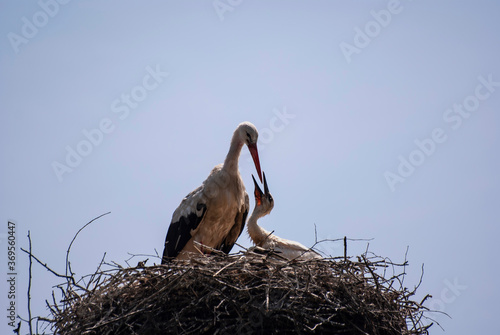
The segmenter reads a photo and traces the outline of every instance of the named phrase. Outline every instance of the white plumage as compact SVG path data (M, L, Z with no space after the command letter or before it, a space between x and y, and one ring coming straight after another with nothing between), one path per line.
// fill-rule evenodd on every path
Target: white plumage
M272 210L274 206L274 200L269 191L265 175L264 173L264 193L262 191L253 177L255 189L254 191L255 201L255 207L247 223L247 229L250 236L256 246L266 249L270 249L279 253L279 255L289 260L300 260L321 259L322 257L317 253L298 242L281 238L266 230L257 224L257 220L262 217L269 214Z

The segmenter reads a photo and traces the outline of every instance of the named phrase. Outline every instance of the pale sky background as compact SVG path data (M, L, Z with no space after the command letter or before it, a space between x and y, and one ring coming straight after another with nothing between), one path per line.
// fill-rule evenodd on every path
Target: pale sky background
M423 263L426 270L416 300L431 293L427 306L444 311L453 318L433 314L448 334L495 334L500 300L498 256L500 197L499 123L500 91L500 2L492 1L302 1L219 1L229 7L218 13L211 1L71 1L67 4L42 6L44 2L1 1L0 6L0 149L2 160L0 197L1 235L7 232L7 220L16 220L18 246L27 247L26 231L31 230L34 254L63 274L66 249L77 230L94 217L112 211L85 229L74 243L70 257L76 276L92 273L106 251L107 259L123 264L129 253L161 254L171 216L181 199L205 179L213 167L224 160L234 128L242 121L252 121L260 131L260 159L276 203L272 214L259 222L267 229L311 247L315 242L315 224L319 238L371 238L370 251L401 263L409 246L406 285L411 288L418 283ZM53 285L62 282L36 264L33 273L33 315L47 315L44 300L49 299ZM28 258L18 251L18 312L25 317ZM257 173L244 147L239 167L253 203L251 173ZM67 165L68 149L88 154L57 178L53 164ZM328 255L340 256L344 250L339 242L321 246ZM350 242L349 255L360 255L368 242ZM93 130L95 144L90 144L83 133L101 127L108 132L101 137ZM6 274L6 235L2 235L1 267ZM7 303L5 280L1 280L1 311ZM245 231L237 242L245 246L252 245ZM2 313L0 333L10 331ZM130 107L120 99L132 95ZM425 143L425 155L414 141ZM385 177L392 172L392 188ZM431 334L444 333L436 325ZM156 70L158 82L148 75Z

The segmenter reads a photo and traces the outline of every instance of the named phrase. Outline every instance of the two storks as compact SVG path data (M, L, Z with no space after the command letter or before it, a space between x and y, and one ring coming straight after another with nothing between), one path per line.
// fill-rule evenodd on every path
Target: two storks
M204 252L204 247L208 250L215 249L229 253L238 238L242 233L249 210L249 198L238 169L238 162L241 151L244 145L248 147L254 162L259 178L262 183L262 176L257 148L258 132L255 126L249 122L242 122L236 129L233 135L228 153L224 162L213 169L202 185L187 195L175 211L167 233L162 261L162 265L172 259L189 259L195 253ZM264 176L264 194L260 189L254 177L256 206L248 222L248 232L256 245L265 248L270 248L280 252L283 257L290 259L301 257L301 259L316 258L320 256L298 243L282 239L266 231L257 224L257 219L270 213L274 204Z

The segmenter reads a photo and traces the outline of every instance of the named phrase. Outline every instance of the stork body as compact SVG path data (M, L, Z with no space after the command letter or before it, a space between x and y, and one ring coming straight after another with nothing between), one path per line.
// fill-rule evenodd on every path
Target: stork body
M260 165L256 143L258 138L258 132L254 125L248 122L239 124L233 135L229 151L224 162L213 169L202 185L187 195L173 213L172 220L167 233L162 261L162 265L171 259L188 259L195 253L203 252L203 245L229 253L244 227L249 208L249 199L238 169L238 161L243 145L247 145L254 161L259 177L261 176ZM195 241L202 245L201 249L195 245Z
M317 253L298 242L281 238L266 230L257 224L257 220L262 217L269 214L272 210L274 206L274 201L272 196L269 191L266 179L264 173L264 187L265 193L261 191L255 179L253 177L255 189L254 193L255 197L255 207L247 223L247 229L250 236L256 246L266 249L271 249L279 253L279 255L289 260L300 260L321 259L322 257Z

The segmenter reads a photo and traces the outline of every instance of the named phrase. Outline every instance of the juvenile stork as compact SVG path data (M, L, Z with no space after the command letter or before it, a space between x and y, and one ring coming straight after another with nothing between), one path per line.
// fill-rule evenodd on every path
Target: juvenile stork
M252 174L255 188L254 192L255 200L255 207L248 221L247 226L248 233L256 246L266 249L270 249L279 253L279 255L289 260L302 260L319 259L323 258L319 254L297 242L281 238L266 230L257 224L258 219L270 213L274 206L274 201L272 196L269 191L265 175L264 173L264 194L258 185Z
M242 122L236 129L233 135L228 153L224 162L213 169L202 185L187 195L174 212L166 237L162 261L162 265L172 259L189 259L194 253L205 252L204 247L220 250L224 252L229 253L244 227L249 209L249 199L238 169L238 161L243 145L247 145L254 162L260 181L262 177L257 147L258 132L255 126L249 122Z

